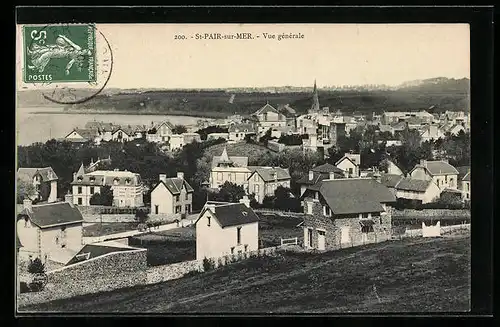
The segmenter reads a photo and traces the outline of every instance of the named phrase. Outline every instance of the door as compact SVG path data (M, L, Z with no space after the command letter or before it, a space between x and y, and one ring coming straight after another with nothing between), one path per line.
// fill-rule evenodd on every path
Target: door
M325 250L325 231L318 230L317 232L318 234L318 250Z
M349 226L342 226L341 229L341 243L349 243L350 241L350 230Z

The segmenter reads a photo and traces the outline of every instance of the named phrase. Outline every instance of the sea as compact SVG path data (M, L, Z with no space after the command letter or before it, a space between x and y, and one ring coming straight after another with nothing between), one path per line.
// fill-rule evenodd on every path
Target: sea
M18 107L16 111L16 123L17 145L28 145L38 142L45 142L50 139L59 139L63 138L67 135L75 128L83 128L88 121L99 121L111 123L124 126L131 125L149 125L166 120L170 121L173 125L185 125L189 131L195 131L199 120L207 121L212 119L188 116L150 115L124 114L108 114L66 113L62 107Z

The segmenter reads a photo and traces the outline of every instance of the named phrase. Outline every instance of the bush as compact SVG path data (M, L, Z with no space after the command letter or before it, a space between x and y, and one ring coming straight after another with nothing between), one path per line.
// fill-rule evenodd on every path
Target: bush
M32 274L40 274L45 273L45 266L41 261L39 258L35 258L33 261L32 260L28 266L28 272Z
M214 259L209 259L205 257L203 260L203 271L206 272L210 271L215 269L215 264L213 260Z

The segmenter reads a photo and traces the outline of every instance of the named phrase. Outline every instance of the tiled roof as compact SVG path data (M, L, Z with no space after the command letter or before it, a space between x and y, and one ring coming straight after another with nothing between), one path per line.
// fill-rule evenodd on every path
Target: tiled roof
M285 169L280 167L256 167L254 172L258 173L262 178L265 182L272 181L274 181L276 175L276 180L289 180L291 177L288 170Z
M194 190L186 181L180 178L176 177L171 177L173 178L167 178L165 182L161 181L154 187L153 186L153 191L158 185L163 184L169 191L169 192L175 195L180 194L183 186L185 187L187 192L193 192Z
M74 130L67 134L66 138L74 132L75 132L81 136L82 138L92 140L90 139L94 139L97 135L97 131L92 129L87 129L75 128Z
M425 165L425 166L432 175L439 175L454 174L458 174L459 173L455 167L444 161L427 161Z
M234 124L229 127L228 132L240 132L253 133L255 132L254 125L252 124Z
M324 164L313 168L312 167L312 171L315 172L322 173L326 173L335 172L343 175L343 170L331 164L327 163Z
M324 178L322 174L317 172L313 172L313 178L311 181L309 178L309 174L307 174L305 175L296 182L298 184L302 184L311 185L316 184L316 183Z
M232 156L228 156L229 160L235 165L233 166L242 167L247 167L248 165L248 157L242 157ZM212 160L212 168L217 167L217 166L220 161L221 157L219 156L214 156Z
M78 175L71 184L74 185L87 185L91 186L94 185L99 186L106 185L110 186L115 185L115 178L117 181L117 185L124 186L124 185L133 186L141 185L142 181L140 175L136 173L131 172L119 171L108 171L96 170L96 171L82 175ZM127 180L129 180L129 184L127 184ZM94 179L92 182L92 178Z
M28 181L32 181L33 178L38 172L41 176L43 181L45 182L49 181L58 180L58 176L55 174L54 170L50 167L46 167L42 168L19 168L18 171L18 177L23 180Z
M400 180L400 182L394 187L398 190L408 191L421 192L425 192L429 186L432 182L432 181L423 180L408 178L404 178Z
M83 222L83 218L80 212L76 207L72 207L69 203L63 202L55 203L40 205L33 205L31 212L25 209L18 215L18 219L24 216L28 215L32 223L41 228L56 225L64 225Z
M174 125L168 121L163 121L161 122L156 125L155 126L156 129L158 129L163 125L165 124L169 129L173 129L174 127Z
M254 115L258 115L263 114L269 112L278 113L278 110L269 104L268 103L254 113Z
M349 179L325 180L321 183L320 192L322 196L334 214L349 214L375 212L379 212L383 211L382 203L396 202L396 198L387 187L371 178L347 178Z
M381 177L381 183L386 186L390 188L395 188L395 187L404 177L400 175L390 174L383 174Z
M219 204L214 204L215 212L212 212L218 221L222 228L233 226L242 225L256 222L260 221L258 217L252 209L243 204L239 203L223 203ZM209 206L205 206L204 210L200 214L199 219L209 208Z

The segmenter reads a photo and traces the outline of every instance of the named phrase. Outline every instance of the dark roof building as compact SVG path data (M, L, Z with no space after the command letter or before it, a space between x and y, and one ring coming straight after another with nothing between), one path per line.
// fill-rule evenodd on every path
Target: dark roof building
M38 174L41 178L43 182L47 182L55 180L58 180L58 177L52 168L53 167L46 167L42 168L19 168L18 171L18 176L21 180L26 181L33 182L33 178Z
M404 177L400 175L390 174L385 174L381 175L381 183L387 187L391 188L395 188L396 186Z
M399 182L395 187L398 190L406 191L421 192L425 192L428 188L432 182L433 181L427 180L423 180L408 178L402 178Z
M111 253L119 252L137 250L141 249L132 247L112 241L110 242L97 243L91 244L87 244L64 265L67 266L90 259L105 255Z
M258 174L265 182L269 182L277 180L278 181L289 180L292 178L291 177L288 170L280 167L267 167L253 166L249 166L248 169L250 169L252 172L249 177L249 180L255 173Z
M420 163L415 166L410 173L411 174L415 169L419 168L423 168L427 171L428 171L431 176L454 175L458 175L459 171L454 167L447 162L442 160L438 161L433 161L421 160Z
M219 223L222 228L247 224L257 222L260 220L253 210L246 205L242 203L234 203L214 202L210 201L206 203L204 208L200 214L198 220L202 217L208 209Z
M152 191L153 191L160 185L162 185L167 188L167 189L171 194L176 195L180 194L183 187L185 187L187 193L195 192L194 191L194 190L187 181L183 178L183 174L182 173L178 175L180 176L167 178L166 175L160 175L160 181L153 187Z
M28 217L32 223L42 229L55 226L67 225L79 223L83 223L83 218L79 210L66 202L60 202L58 203L54 203L39 205L33 205L31 209L25 208L18 215L18 220L24 218Z

